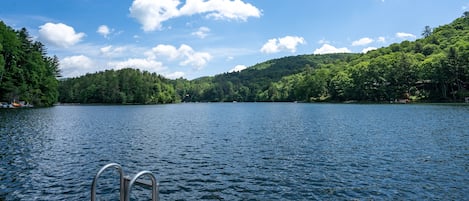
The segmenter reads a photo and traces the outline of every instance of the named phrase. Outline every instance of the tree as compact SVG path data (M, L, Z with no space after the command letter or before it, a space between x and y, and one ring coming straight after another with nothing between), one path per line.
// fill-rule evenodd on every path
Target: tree
M422 36L425 38L429 37L432 33L433 30L432 29L430 26L425 26L423 32L422 31Z
M17 32L0 21L0 101L14 101L23 100L38 106L49 106L56 102L58 94L57 87L56 72L58 72L58 60L56 57L52 58L47 56L46 48L39 42L33 41L28 32L24 27Z

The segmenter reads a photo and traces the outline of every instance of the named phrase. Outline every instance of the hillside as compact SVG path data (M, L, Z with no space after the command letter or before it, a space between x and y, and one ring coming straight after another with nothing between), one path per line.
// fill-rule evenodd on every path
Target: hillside
M467 11L463 16L446 25L435 28L425 27L422 38L412 42L406 41L363 54L303 55L272 60L258 64L238 73L229 73L216 76L203 82L199 80L193 82L198 86L198 90L194 91L196 101L320 101L346 101L350 100L379 102L384 101L393 101L397 99L411 99L415 101L459 101L469 95L468 87L469 73L469 16Z
M191 101L270 101L261 95L263 92L268 89L271 84L279 81L286 76L312 70L326 64L338 64L358 56L354 54L331 54L329 55L306 55L292 56L271 60L257 64L240 72L226 73L215 76L210 79L205 78L201 79L197 79L191 82L197 87L189 92L191 96ZM203 82L209 80L209 84Z
M58 97L58 93L57 89L58 83L56 77L60 77L59 65L57 57L50 57L46 56L46 48L42 43L32 40L25 28L19 30L15 30L8 26L2 21L0 21L0 102L15 103L21 101L38 106L50 106L56 102Z
M166 85L163 90L143 90L144 101L133 101L129 103L159 103L159 101L147 101L149 97L154 97L159 93L173 94L168 102L191 101L213 101L217 102L230 101L348 101L354 100L359 101L386 102L401 99L409 99L415 101L460 101L469 95L469 12L465 12L462 17L455 19L452 23L435 28L425 27L422 33L422 38L412 42L405 41L362 54L299 55L270 60L255 65L240 72L226 73L210 77L203 77L190 81L183 79L160 81ZM98 90L92 93L83 92L87 86L97 83L82 81L93 75L89 74L81 77L61 82L62 87L65 83L69 88L65 91L73 91L81 96L93 96L104 93ZM137 90L141 87L146 88L156 83L141 83L134 86ZM65 92L60 94L60 101L70 100L69 93ZM73 101L90 100L90 97L82 97ZM99 102L103 98L95 97L92 102ZM124 78L114 77L120 82Z

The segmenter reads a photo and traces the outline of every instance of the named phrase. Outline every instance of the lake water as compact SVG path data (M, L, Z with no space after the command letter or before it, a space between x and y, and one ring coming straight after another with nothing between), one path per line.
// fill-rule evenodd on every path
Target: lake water
M113 161L122 165L127 174L133 175L142 170L152 171L160 184L160 200L413 200L469 200L469 106L433 105L300 104L288 103L195 103L182 104L139 106L58 106L50 108L15 110L0 110L0 200L89 200L91 183L94 176L101 167ZM102 176L98 185L98 200L118 200L118 173L109 169ZM150 197L150 191L138 187L132 190L133 199L144 200Z

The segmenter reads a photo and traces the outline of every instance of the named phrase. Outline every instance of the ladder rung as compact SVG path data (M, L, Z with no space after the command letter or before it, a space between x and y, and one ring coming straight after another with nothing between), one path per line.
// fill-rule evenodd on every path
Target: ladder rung
M152 191L152 201L158 201L159 197L158 193L159 185L154 175L149 171L142 171L138 173L133 177L125 176L122 168L119 164L115 163L110 163L101 168L98 172L93 179L91 190L91 201L96 201L96 191L97 181L99 177L106 169L114 167L119 172L120 176L120 201L129 201L130 197L131 189L134 184L147 188L150 188ZM138 178L142 176L150 176L151 181L146 180Z
M141 179L137 179L135 183L140 186L148 188L151 188L152 186L152 182L148 180ZM126 183L130 182L133 179L128 175L124 177Z

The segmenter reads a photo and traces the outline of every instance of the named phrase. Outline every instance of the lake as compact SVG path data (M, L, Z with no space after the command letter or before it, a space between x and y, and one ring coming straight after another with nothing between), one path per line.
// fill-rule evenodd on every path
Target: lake
M101 167L112 162L119 163L127 174L133 175L142 170L152 171L160 184L160 200L414 200L469 200L469 105L367 104L236 103L188 103L186 104L116 106L57 106L48 108L0 110L0 200L89 200L92 179ZM98 181L98 200L118 200L118 172L107 170ZM132 199L144 200L150 197L150 191L137 186L132 192Z

